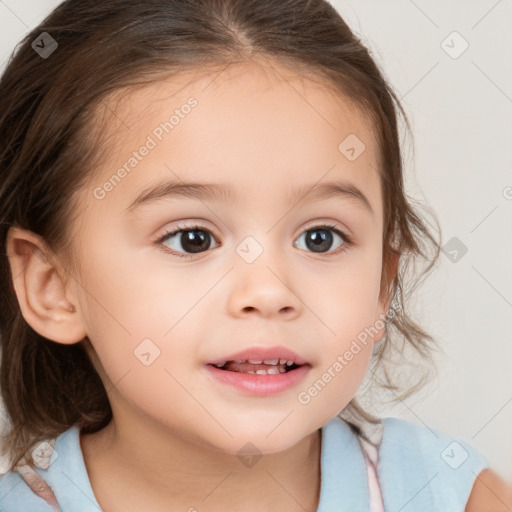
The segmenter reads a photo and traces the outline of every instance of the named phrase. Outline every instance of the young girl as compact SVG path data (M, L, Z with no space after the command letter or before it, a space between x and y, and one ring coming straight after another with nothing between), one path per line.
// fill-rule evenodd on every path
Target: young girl
M3 454L9 465L0 482L0 512L237 511L497 511L512 508L511 491L480 454L464 440L396 418L371 416L356 397L365 377L403 399L427 378L415 369L407 380L407 352L427 358L436 344L406 313L406 270L420 257L434 265L440 247L404 193L397 115L401 105L369 54L331 5L323 0L67 0L25 38L10 61L0 82L0 259L1 391L8 423L3 436Z

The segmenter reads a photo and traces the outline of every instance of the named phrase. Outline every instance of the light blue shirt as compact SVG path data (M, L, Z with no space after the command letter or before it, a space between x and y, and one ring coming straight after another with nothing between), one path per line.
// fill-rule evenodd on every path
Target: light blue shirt
M383 435L380 447L377 474L386 512L463 512L478 473L488 466L487 460L463 439L451 437L434 429L395 418L382 418ZM317 512L366 512L370 511L368 479L365 460L357 436L343 419L336 417L322 428L320 497ZM84 462L79 440L79 430L75 425L57 437L48 470L36 468L37 472L51 487L63 512L102 512L92 490ZM17 472L10 472L0 477L0 512L54 512L53 508L31 490Z

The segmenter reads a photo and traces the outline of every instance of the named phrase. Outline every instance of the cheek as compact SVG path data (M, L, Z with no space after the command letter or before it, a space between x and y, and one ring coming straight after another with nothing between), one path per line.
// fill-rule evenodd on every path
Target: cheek
M161 337L168 332L184 313L184 309L197 301L197 293L190 284L189 275L185 281L183 272L159 262L157 267L150 247L136 249L130 246L120 236L117 240L113 229L106 234L99 233L92 241L89 236L88 251L82 254L87 255L86 266L82 271L88 321L93 324L112 329L123 335L138 339L154 336Z
M316 291L309 295L311 308L316 312L320 320L315 330L321 348L319 352L320 359L314 381L306 383L301 390L305 393L302 402L299 396L299 402L317 413L322 415L322 407L331 407L330 413L334 415L345 406L356 393L362 382L370 364L374 344L373 337L378 333L378 297L380 289L381 262L379 258L364 258L359 254L352 259L347 258L344 266L323 276L316 273L305 281L305 290L312 289Z
M190 400L178 383L184 383L198 364L198 329L203 330L205 307L219 307L208 293L218 279L211 271L199 278L196 271L184 271L170 265L147 265L151 259L145 251L119 250L115 252L100 251L96 247L96 252L91 249L84 273L84 288L89 292L84 294L86 330L108 379L106 386L112 386L128 400L156 414L165 404L182 400L188 404ZM116 246L112 241L109 246ZM204 328L207 335L209 328Z
M377 244L375 247L349 252L335 265L319 265L313 262L307 262L300 271L301 280L296 289L303 300L323 324L323 331L316 331L334 347L339 345L340 341L350 339L358 334L362 330L373 325L377 311L381 276L381 258L373 256L380 253Z

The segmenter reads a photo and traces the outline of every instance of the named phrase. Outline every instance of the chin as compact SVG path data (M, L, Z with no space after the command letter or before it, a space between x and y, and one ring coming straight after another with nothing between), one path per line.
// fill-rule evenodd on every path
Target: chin
M291 430L289 425L287 429L283 426L278 426L280 421L282 421L282 416L279 421L272 423L260 424L258 429L252 425L244 429L242 424L237 430L227 428L233 437L229 437L223 436L222 442L217 445L216 449L232 455L242 455L254 456L271 454L283 452L291 448L312 433L308 431L301 431L297 428ZM272 428L268 425L275 425Z

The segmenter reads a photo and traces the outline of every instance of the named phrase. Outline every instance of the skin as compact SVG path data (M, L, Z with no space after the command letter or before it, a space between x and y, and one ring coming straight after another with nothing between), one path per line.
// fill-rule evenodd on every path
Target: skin
M510 512L512 509L512 486L494 471L488 468L482 471L476 479L466 506L466 512Z
M78 273L71 277L59 255L51 254L39 236L15 227L10 229L7 246L23 317L38 333L59 343L70 344L86 339L88 351L108 391L114 418L100 433L80 436L82 451L95 497L105 512L148 510L262 510L316 511L320 487L320 429L352 400L368 369L373 347L385 334L382 327L339 373L306 405L296 397L321 376L366 328L373 327L389 308L389 299L381 289L383 213L376 139L367 119L344 99L276 64L257 60L225 69L221 74L182 74L126 95L107 106L117 113L109 119L107 137L110 150L90 181L75 199L82 211L73 231ZM287 346L312 364L307 378L293 389L270 397L251 397L211 380L203 364L252 346ZM125 209L145 187L177 177L182 181L209 181L234 184L237 199L229 201L171 197L143 205L130 216ZM159 125L193 96L199 103L103 200L93 196L94 187L102 186ZM327 180L345 180L357 186L369 199L373 215L355 198L339 197L291 204L285 199L290 186L310 185ZM154 240L183 222L190 230L196 222L211 233L211 249L183 260L163 250L167 247L186 255L178 236L159 245ZM346 251L336 253L343 241L335 235L328 255L307 249L305 230L332 223L353 239ZM337 148L349 134L356 134L367 149L351 162ZM248 264L235 249L249 235L264 249L256 260ZM161 353L148 367L134 356L134 350L148 337ZM251 468L242 464L237 452L249 441L263 457ZM394 278L397 265L385 271Z

